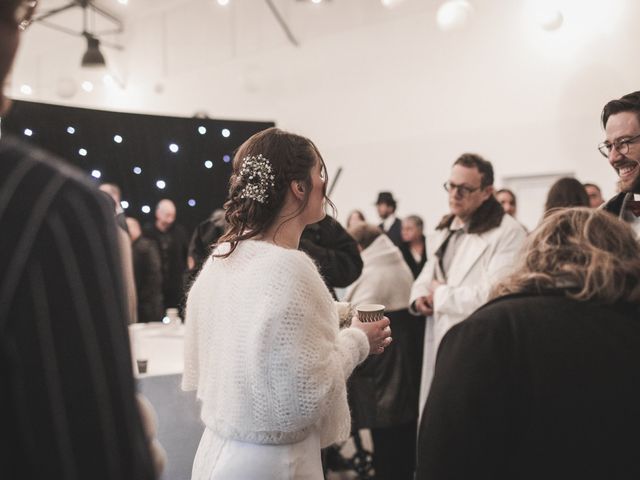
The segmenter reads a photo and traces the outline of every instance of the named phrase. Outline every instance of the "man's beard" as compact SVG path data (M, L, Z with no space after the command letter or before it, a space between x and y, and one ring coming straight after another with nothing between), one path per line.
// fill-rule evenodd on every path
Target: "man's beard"
M640 193L640 173L634 180L632 184L630 186L626 187L623 185L621 181L617 182L618 191L620 192L631 193Z

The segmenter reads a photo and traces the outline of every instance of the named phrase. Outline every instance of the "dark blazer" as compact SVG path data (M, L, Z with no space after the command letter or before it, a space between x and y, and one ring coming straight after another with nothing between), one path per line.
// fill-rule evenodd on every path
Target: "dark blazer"
M48 479L77 478L138 480L154 478L148 445L134 396L135 390L126 320L123 281L113 213L101 193L81 172L43 152L4 135L0 143L0 309L0 473L1 478Z
M152 241L144 237L139 237L132 245L132 251L138 307L138 322L149 322L162 320L163 314L162 271L160 256L156 244Z
M187 269L187 259L189 240L185 229L180 225L174 223L166 232L162 232L156 228L155 224L150 224L146 225L143 231L144 236L155 242L160 255L162 270L163 292L164 308L177 307L181 306L184 301L184 275Z
M606 211L613 214L618 217L620 217L623 210L623 206L625 205L626 201L633 199L633 194L628 192L621 192L616 195L603 204L601 208Z
M399 247L402 243L402 238L401 234L402 222L400 219L396 218L396 219L391 226L388 231L385 231L386 235L390 238L395 245ZM384 231L384 223L379 223L379 227Z
M417 480L493 479L640 479L638 455L640 419L640 310L636 304L601 305L594 302L570 300L560 291L536 295L516 295L500 298L486 305L447 333L439 349L434 378L419 430Z
M369 428L383 428L405 424L418 418L418 400L422 360L425 318L412 316L407 310L385 313L391 322L390 326L393 333L393 341L383 354L370 356L355 369L349 381L349 397L354 429Z
M402 242L400 246L400 250L402 254L405 261L411 270L414 278L417 278L426 263L427 259L426 240L424 236L422 236L422 243L424 248L420 261L416 262L416 261L411 252L410 244L406 242Z

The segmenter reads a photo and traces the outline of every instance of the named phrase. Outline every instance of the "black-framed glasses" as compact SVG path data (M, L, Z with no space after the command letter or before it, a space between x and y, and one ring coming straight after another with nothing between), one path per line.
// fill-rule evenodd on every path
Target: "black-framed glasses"
M456 190L460 196L465 197L476 191L480 190L483 186L473 188L463 185L458 185L451 182L445 182L443 185L445 191L450 192Z
M632 137L614 141L613 144L607 141L603 142L598 145L598 149L604 157L609 158L611 152L614 147L619 153L623 155L628 153L630 144L634 143L640 138L640 134Z
M2 5L0 5L0 12L1 20L5 22L13 23L19 30L23 31L32 23L34 14L38 1L36 0L20 0L17 2L7 2L6 0L2 0Z

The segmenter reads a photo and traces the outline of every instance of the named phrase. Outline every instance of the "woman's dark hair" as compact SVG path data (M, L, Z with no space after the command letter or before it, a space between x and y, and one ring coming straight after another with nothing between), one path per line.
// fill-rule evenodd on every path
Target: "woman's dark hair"
M569 177L563 177L556 181L550 188L545 205L545 214L556 208L579 207L589 207L589 198L585 188L577 179Z
M227 225L225 232L219 239L218 244L229 242L231 247L227 253L215 255L226 258L234 251L240 241L253 238L263 233L273 225L283 207L287 192L292 181L297 181L304 185L305 196L302 204L298 210L287 217L285 221L289 221L298 216L306 207L312 187L311 172L317 161L321 162L325 175L325 201L335 211L335 207L326 195L326 187L328 180L325 164L316 146L307 138L272 127L255 134L243 143L238 149L233 159L228 198L224 206ZM264 203L255 199L244 196L246 186L252 181L247 174L240 174L246 157L257 157L259 154L270 162L273 177L273 186L269 185Z

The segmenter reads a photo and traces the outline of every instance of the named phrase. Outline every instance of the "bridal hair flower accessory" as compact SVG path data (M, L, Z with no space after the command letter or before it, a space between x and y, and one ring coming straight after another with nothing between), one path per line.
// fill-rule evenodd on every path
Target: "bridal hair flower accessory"
M248 156L243 159L241 168L239 174L245 180L246 184L241 193L240 197L251 199L263 204L269 199L269 189L275 187L274 181L275 179L270 161L261 154Z

